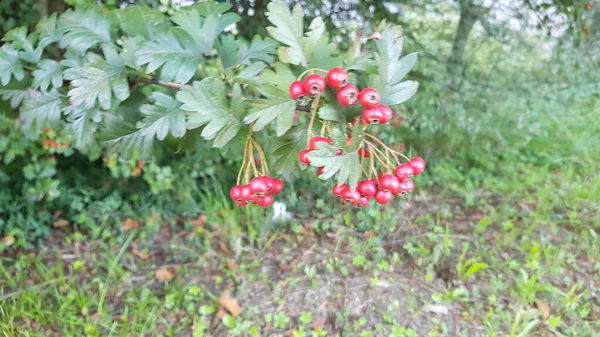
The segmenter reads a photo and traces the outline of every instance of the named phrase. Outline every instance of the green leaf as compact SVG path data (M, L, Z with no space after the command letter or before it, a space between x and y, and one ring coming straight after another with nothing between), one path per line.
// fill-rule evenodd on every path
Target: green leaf
M242 86L238 83L234 83L232 90L230 108L231 111L236 118L237 119L242 119L246 112L247 106L246 101L243 95Z
M266 64L260 62L256 62L244 68L235 78L241 82L259 85L263 83L259 76L262 70L266 68Z
M322 106L318 111L318 115L320 119L325 120L338 122L344 124L346 123L346 119L344 114L333 106L329 104Z
M363 71L372 74L378 74L378 64L372 59L368 57L362 57L360 58L359 58L353 63L347 67L346 66L346 70L354 70Z
M334 57L333 55L337 53L337 48L335 44L328 43L327 39L323 38L319 43L315 45L309 66L309 68L329 69L340 66L343 61L343 56L339 55Z
M10 104L12 109L15 109L19 107L26 96L27 94L27 89L0 89L0 96L5 100L10 100Z
M466 271L464 276L465 278L469 278L470 277L476 273L481 270L489 267L489 265L483 262L477 262L472 264L471 264L467 271Z
M395 105L400 104L411 98L416 92L418 88L418 82L412 81L400 82L405 75L413 68L417 61L417 57L415 53L406 56L401 58L403 48L404 38L398 37L396 25L383 30L381 39L376 41L377 49L380 57L379 62L379 76L376 77L373 85L382 92L382 103L389 105Z
M12 42L12 45L14 48L30 52L34 51L33 43L35 42L35 37L31 35L29 39L27 35L28 30L26 26L22 26L13 29L9 31L2 37L2 41L8 42Z
M282 63L277 62L272 65L273 70L269 69L265 69L260 75L263 80L269 83L274 85L282 91L281 97L288 96L288 89L292 82L296 80L296 77L293 73L288 66Z
M187 48L172 31L157 34L153 40L145 42L140 49L136 51L136 55L137 65L141 67L147 64L146 73L152 73L161 67L160 80L166 82L173 81L179 83L185 83L189 82L196 72L199 64L203 58L201 54Z
M36 26L36 31L39 36L38 48L44 48L50 44L59 41L62 35L57 31L57 13L53 13L51 16L44 17L40 20Z
M253 130L258 131L262 130L265 126L275 120L277 121L276 133L278 137L283 135L291 128L293 118L296 108L296 102L288 98L271 98L267 99L259 99L251 101L251 113L244 120L244 124L249 124L254 123Z
M347 183L351 188L355 188L361 175L360 162L358 151L354 151L349 153L344 153L341 155L336 155L337 151L340 147L330 145L321 141L317 146L317 150L311 151L308 155L308 157L311 162L311 166L318 167L324 167L323 173L318 177L323 180L326 180L338 174L337 184L342 184Z
M55 61L48 59L43 59L39 64L39 68L33 71L33 87L37 89L38 88L42 91L47 91L50 85L57 89L63 86L63 76L62 72L63 68L61 64Z
M79 54L83 54L89 49L97 44L112 43L110 32L111 23L104 14L100 14L96 10L91 9L86 11L76 10L75 11L69 10L60 16L58 24L58 31L63 35L59 45L63 48L69 48L75 51Z
M125 158L136 157L140 159L152 159L154 155L154 135L149 135L144 129L138 130L133 124L114 119L107 122L98 133L97 139L108 148L110 152L116 153Z
M67 128L73 136L73 144L75 148L83 152L89 153L97 144L95 139L95 135L98 125L101 119L101 112L97 109L93 109L89 110L80 105L81 106L70 106L69 109L65 109L67 113L69 123Z
M4 86L8 85L12 76L18 81L22 81L25 76L25 74L22 63L21 65L18 51L9 44L4 44L0 49L0 83Z
M182 103L180 109L188 113L187 126L188 129L195 129L204 125L201 135L204 138L210 140L215 139L214 147L221 147L227 144L237 133L241 127L240 123L228 109L226 95L224 84L219 79L213 78L206 78L199 82L195 80L191 88L182 88L176 95L177 100ZM239 127L232 126L237 124Z
M327 41L326 39L322 39L326 28L322 18L319 17L314 18L309 27L309 30L303 40L303 45L305 50L309 56L312 54L314 48L323 40ZM329 69L328 67L324 69Z
M272 63L274 58L270 55L274 55L276 52L277 42L269 38L262 39L259 35L255 35L249 46L243 41L241 41L239 49L239 59L238 63L243 64L249 64L253 61L262 61L268 64Z
M48 92L29 91L24 100L23 106L21 107L20 112L21 119L24 120L27 125L31 125L35 122L38 128L43 126L47 120L52 128L58 127L62 115L61 106L63 102L63 97L57 90L53 89L52 91Z
M275 27L267 27L268 33L276 40L284 44L289 47L280 47L278 51L279 58L285 63L290 63L305 66L308 64L308 57L305 53L302 46L303 34L303 8L298 4L290 11L287 4L281 0L276 0L267 5L268 10L266 14L267 18Z
M300 164L298 157L299 152L306 147L306 129L301 127L292 127L290 131L283 136L273 140L269 147L272 155L272 166L277 174L287 179L298 175L298 167Z
M180 138L184 136L186 132L185 112L180 109L181 103L170 96L158 92L154 92L149 98L153 104L146 104L142 105L140 111L145 117L136 124L139 129L144 129L146 134L156 138L161 141L165 139L169 132L173 137Z
M122 32L129 37L142 36L147 39L151 39L155 36L157 32L165 32L170 26L166 16L156 9L145 6L134 6L116 11Z
M108 110L111 106L111 99L112 95L120 101L127 99L130 94L127 78L124 72L124 66L121 59L111 55L110 49L105 49L105 53L109 62L105 61L100 61L92 63L88 66L67 69L64 73L64 78L71 81L71 88L68 93L70 100L73 105L77 105L84 104L86 109L91 109L97 102L103 110Z
M201 53L207 53L211 52L215 41L219 34L227 27L238 22L240 18L237 14L233 13L222 14L231 7L228 3L229 6L216 6L209 9L205 5L197 6L189 6L178 11L173 15L171 19L175 23L192 38Z

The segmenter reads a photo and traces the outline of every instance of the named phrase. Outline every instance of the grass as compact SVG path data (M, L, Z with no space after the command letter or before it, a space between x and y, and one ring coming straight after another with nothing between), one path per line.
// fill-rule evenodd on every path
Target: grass
M157 234L146 235L144 227L115 235L108 240L81 240L82 234L55 230L54 243L35 252L0 257L0 336L399 336L600 336L600 209L597 201L600 194L600 174L568 168L559 171L529 165L496 177L470 172L458 178L451 166L441 163L432 170L437 180L452 176L457 183L421 188L415 194L381 213L376 206L359 212L329 207L335 200L310 200L298 207L312 209L309 217L297 213L289 223L274 224L260 211L232 209L222 193L207 192L202 202L207 209L208 224L188 224L163 227ZM243 309L237 318L235 304ZM287 200L298 198L290 193Z

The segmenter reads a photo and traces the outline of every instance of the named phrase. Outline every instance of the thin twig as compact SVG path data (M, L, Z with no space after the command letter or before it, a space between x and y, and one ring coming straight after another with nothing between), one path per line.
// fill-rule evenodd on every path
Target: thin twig
M164 82L154 78L149 78L139 77L135 80L140 83L154 84L163 86L176 89L188 88L192 88L192 86L185 84L181 84L173 82Z
M64 277L55 279L44 282L40 284L29 287L26 289L19 290L14 292L10 293L0 296L0 302L19 295L26 291L31 291L36 290L61 281L65 281L69 279L70 277L71 276L66 276Z

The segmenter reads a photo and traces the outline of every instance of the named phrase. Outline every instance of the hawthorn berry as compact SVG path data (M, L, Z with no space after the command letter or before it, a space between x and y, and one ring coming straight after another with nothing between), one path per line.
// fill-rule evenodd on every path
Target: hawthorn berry
M274 199L273 195L269 194L265 194L267 195L259 196L257 197L255 202L256 204L257 205L261 207L268 207L272 205L274 201Z
M409 193L413 191L415 186L413 180L411 179L407 179L401 182L400 183L400 194L405 194Z
M249 184L250 189L252 194L256 195L257 196L263 196L269 193L270 189L270 185L271 181L269 177L263 176L259 176L261 177L256 177L251 180Z
M380 112L382 116L380 122L380 123L385 124L389 123L394 116L394 112L393 111L389 106L380 104L375 107L380 111Z
M270 193L274 195L280 193L284 188L284 184L281 179L275 178L270 178L271 180L271 184Z
M230 189L230 196L232 200L242 202L244 199L242 195L242 191L243 187L241 186L236 186L238 185L234 186Z
M395 176L391 174L383 174L379 175L379 189L382 190L391 192L393 194L398 194L400 191L400 183L399 179Z
M333 195L337 197L341 197L344 192L349 188L348 185L344 184L340 185L336 184L333 187Z
M332 139L330 138L319 136L315 136L311 138L309 142L309 150L316 150L317 148L317 143L320 142L324 142L328 144L332 145L333 143Z
M323 167L318 167L316 173L317 177L318 176L322 175L324 171L324 167L322 166Z
M357 187L357 191L362 195L366 197L374 197L378 190L378 186L376 181L372 180L363 180L358 183Z
M347 84L340 89L337 94L337 99L340 104L344 106L349 106L353 105L357 102L359 91L357 87L353 85Z
M305 92L313 96L315 96L321 93L325 90L326 86L326 82L324 77L318 74L311 74L305 78L303 85L304 85L304 92Z
M379 93L376 89L372 88L366 88L362 90L361 90L359 94L358 95L358 100L360 104L367 108L371 107L375 107L380 101L380 95Z
M352 203L358 200L362 197L360 193L356 190L352 190L352 189L348 187L342 192L341 196L344 201L348 203Z
M393 195L391 192L382 190L379 190L376 194L374 198L375 199L377 203L381 204L381 205L389 203L393 197Z
M367 158L371 157L371 155L367 148L365 147L360 147L358 151L359 156Z
M378 124L382 121L384 117L382 112L376 107L371 107L373 108L367 108L363 109L362 114L362 122L365 124Z
M415 172L413 166L408 163L403 163L396 167L395 172L396 177L401 181L402 181L409 178L413 176Z
M304 83L301 81L293 81L289 88L289 94L291 98L295 100L300 101L305 97L306 93L304 89Z
M235 203L237 206L242 207L246 207L248 205L248 201L243 201L245 200L240 201L236 200Z
M327 74L327 85L332 88L335 89L339 89L345 85L346 85L347 81L349 77L347 73L344 69L338 68L332 68Z
M246 201L250 203L254 203L256 196L253 194L251 189L249 185L244 185L240 187L242 187L241 194L242 200Z
M308 165L310 164L310 161L307 155L312 150L306 149L301 151L300 150L299 157L300 162L301 162Z
M367 207L369 203L369 199L367 197L363 196L356 200L351 204L356 207L361 208Z
M414 157L410 159L409 164L413 167L414 171L414 175L418 175L423 172L426 166L426 162L420 157Z

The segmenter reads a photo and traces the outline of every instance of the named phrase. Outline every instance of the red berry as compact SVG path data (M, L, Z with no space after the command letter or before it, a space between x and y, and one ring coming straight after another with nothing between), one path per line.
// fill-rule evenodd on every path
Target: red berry
M303 99L306 94L305 90L304 89L304 85L302 81L293 81L289 88L289 94L291 98L295 100L300 101Z
M358 102L365 107L375 107L380 101L380 95L378 91L376 89L372 88L366 88L362 90L361 90L358 96Z
M284 188L284 184L281 179L275 178L271 178L271 186L270 193L274 195L280 193Z
M336 155L339 156L343 154L343 150L342 149L338 149L336 152Z
M410 159L409 164L413 167L414 171L414 175L418 175L423 172L426 166L426 162L420 157L414 157Z
M411 179L406 179L400 183L400 194L407 194L413 191L415 186L413 180Z
M316 173L317 176L321 176L319 175L323 174L324 170L324 167L318 167Z
M243 201L254 202L255 198L255 194L254 196L249 185L244 185L240 187L242 188L241 192L241 197Z
M319 94L323 92L325 90L326 86L326 82L324 77L320 75L316 74L312 74L308 76L307 76L304 81L304 92L314 96Z
M357 87L353 85L347 84L340 89L337 94L337 99L340 104L344 106L349 106L353 105L357 102L359 91Z
M347 81L349 77L346 71L340 68L332 68L327 74L327 85L332 88L335 89L339 89L345 85L346 85Z
M392 197L393 199L393 195L391 192L382 190L379 190L376 194L374 198L378 204L386 204L391 201Z
M377 183L373 180L363 180L358 183L357 188L357 192L358 190L361 195L368 197L374 197L378 190L378 187Z
M346 202L348 203L352 203L358 200L362 197L360 193L356 190L353 190L349 187L343 191L341 195L342 199Z
M371 157L371 155L367 148L365 147L360 147L358 151L359 156L367 158Z
M230 189L230 196L232 200L237 201L243 201L242 192L243 187L241 186L236 186L238 185L234 186Z
M391 174L380 174L379 177L379 189L381 190L388 191L394 194L398 194L400 191L400 183L399 179L395 176Z
M308 165L310 164L310 160L308 158L308 153L310 153L310 150L306 149L299 152L299 158L300 162L301 162Z
M396 167L395 172L396 177L401 181L402 181L411 177L414 175L414 168L408 163L404 163Z
M274 197L270 194L268 194L266 195L257 197L255 202L256 204L257 205L261 207L268 207L272 205L274 201Z
M330 138L319 136L315 136L311 138L309 142L309 150L316 150L317 148L317 143L320 142L324 142L331 145L333 144L332 139Z
M380 112L382 116L380 123L385 124L389 123L392 118L394 117L394 113L392 109L389 106L385 105L377 105L376 107Z
M362 122L365 124L379 124L384 118L383 114L378 108L374 107L372 108L367 108L363 109L362 114Z
M360 208L367 207L369 203L369 199L367 197L363 196L357 200L356 200L351 204L354 206L358 208Z
M249 184L250 189L252 194L259 196L262 196L268 194L270 189L270 177L261 176L260 177L256 177L251 180Z
M344 193L348 188L349 187L345 184L340 185L336 184L333 187L333 195L337 197L341 197L342 193Z
M237 206L242 207L246 207L248 205L248 201L238 201L236 200L235 202Z

